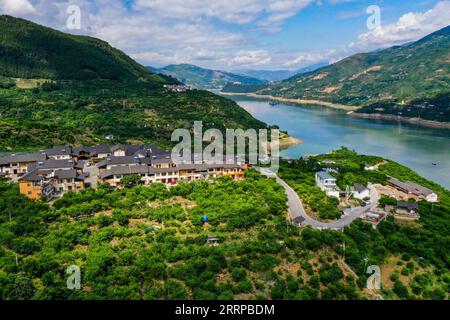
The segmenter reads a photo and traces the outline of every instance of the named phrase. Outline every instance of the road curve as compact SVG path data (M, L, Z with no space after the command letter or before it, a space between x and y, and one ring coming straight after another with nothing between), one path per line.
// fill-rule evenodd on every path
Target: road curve
M273 172L266 168L256 168L260 173L270 178L275 178L278 184L279 184L284 188L288 198L288 208L291 220L295 224L301 226L310 226L316 229L330 229L339 230L351 224L355 220L373 208L378 204L378 196L376 192L373 188L370 189L371 193L371 200L372 205L367 207L359 207L349 211L340 219L329 223L317 221L309 216L304 209L302 202L297 194L285 181L280 178Z

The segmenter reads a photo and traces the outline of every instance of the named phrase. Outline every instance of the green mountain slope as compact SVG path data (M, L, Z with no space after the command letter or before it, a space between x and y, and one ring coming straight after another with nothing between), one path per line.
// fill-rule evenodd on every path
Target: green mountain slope
M164 82L161 78L153 74L120 51L112 47L104 41L90 37L70 35L25 20L7 16L0 16L0 64L0 75L17 78L73 79L79 80L88 79L144 79L159 82Z
M228 83L234 83L234 82L246 84L259 84L264 83L264 81L254 78L242 75L239 75L221 71L206 69L192 65L186 64L180 64L178 65L170 65L160 69L157 69L159 73L172 76L184 83L200 89L220 89ZM151 70L151 67L147 67Z
M419 117L432 120L450 121L450 26L417 41L403 46L398 46L376 52L357 54L342 60L332 65L264 87L248 88L236 86L225 87L225 91L250 91L255 90L259 93L287 98L300 99L319 100L362 107L361 112L374 113L399 114L410 117Z
M296 75L314 71L317 69L328 65L330 63L324 62L314 64L307 67L302 68L295 70L241 70L234 73L255 78L269 82L277 81L281 81L292 77Z
M105 135L113 134L117 142L153 142L169 146L172 132L178 128L190 128L195 120L202 120L205 128L266 128L265 124L257 120L234 102L206 91L195 90L178 93L167 91L162 85L178 82L168 76L154 74L105 42L97 39L69 35L20 19L2 16L0 22L2 31L0 38L0 151L32 149L63 144L89 144L106 142Z

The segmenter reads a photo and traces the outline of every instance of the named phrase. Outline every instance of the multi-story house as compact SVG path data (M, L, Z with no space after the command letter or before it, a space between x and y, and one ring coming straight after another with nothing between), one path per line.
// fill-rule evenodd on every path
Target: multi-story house
M15 181L20 177L26 174L30 171L29 166L34 164L40 161L44 161L48 158L44 153L38 152L37 153L21 154L15 154L4 157L0 157L0 172L4 174L5 178Z
M19 181L20 192L31 199L51 198L67 192L81 190L87 187L96 187L98 182L108 183L116 187L121 187L121 179L130 175L138 175L145 186L154 183L162 183L168 185L173 185L183 180L190 181L226 176L236 179L244 177L246 167L239 164L207 164L200 161L195 161L191 164L177 164L172 161L170 153L153 145L120 145L113 147L102 145L98 145L91 147L80 147L60 146L34 153L0 157L0 176L13 181Z
M57 146L59 147L54 147L50 149L42 150L41 153L44 153L49 159L60 160L68 160L72 159L72 148L69 146Z
M336 178L335 178L327 172L323 171L319 172L317 172L315 176L316 185L323 191L325 191L328 196L331 196L339 198L340 192L339 194L339 189L336 183Z

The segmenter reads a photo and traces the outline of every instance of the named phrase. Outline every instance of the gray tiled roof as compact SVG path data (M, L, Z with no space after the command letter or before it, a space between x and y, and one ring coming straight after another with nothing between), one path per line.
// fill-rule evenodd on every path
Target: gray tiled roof
M317 174L321 179L325 180L332 179L336 179L327 172L323 171L320 172L317 172Z
M354 186L354 190L360 193L368 189L363 185L361 184L355 184Z
M108 165L114 165L133 164L138 164L140 163L139 159L132 156L126 156L116 157L112 156L97 163L97 167L102 168L100 167L104 167Z
M37 153L29 153L23 154L11 155L3 157L0 157L0 165L4 164L3 165L11 163L21 163L34 162L43 161L47 159L46 155L39 152L35 152Z
M47 156L66 155L71 155L72 151L72 148L69 146L57 146L52 148L43 150L42 152L46 154L47 154Z
M44 175L41 175L43 174L39 172L39 170L35 169L37 170L34 170L20 178L19 177L19 182L20 180L27 181L35 181L35 182L44 180Z
M54 173L55 178L60 179L73 179L77 178L77 173L75 169L71 169L69 170L55 170Z
M416 212L419 208L418 204L416 203L410 203L402 202L398 202L397 205L398 209L399 208L410 210L415 210Z
M39 169L63 169L74 168L75 164L72 160L61 160L49 159L47 160L42 162L38 162L37 167Z

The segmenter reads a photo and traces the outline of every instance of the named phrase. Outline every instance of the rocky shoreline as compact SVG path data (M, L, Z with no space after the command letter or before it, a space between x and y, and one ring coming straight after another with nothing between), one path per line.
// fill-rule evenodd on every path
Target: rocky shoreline
M354 112L348 112L347 114L350 116L359 118L368 119L395 121L412 124L420 126L427 127L443 129L450 129L450 122L444 122L415 118L404 117L396 115L384 114L375 113L373 114Z
M292 146L299 145L304 143L303 141L294 137L287 135L285 136L280 137L278 145L279 150L287 149L288 148ZM267 148L269 151L272 150L275 145L275 142L273 141L267 143Z

